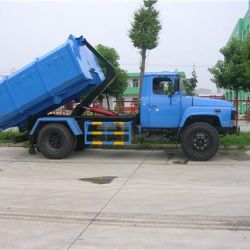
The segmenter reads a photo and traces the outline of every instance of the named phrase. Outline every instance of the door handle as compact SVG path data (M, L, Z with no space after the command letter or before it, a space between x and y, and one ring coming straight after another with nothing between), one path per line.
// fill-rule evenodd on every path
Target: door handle
M150 108L157 108L157 106L155 105L150 105Z

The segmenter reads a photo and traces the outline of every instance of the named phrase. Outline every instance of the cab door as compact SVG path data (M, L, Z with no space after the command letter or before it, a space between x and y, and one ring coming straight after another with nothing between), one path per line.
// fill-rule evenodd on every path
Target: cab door
M179 92L174 92L174 85L175 81L174 77L164 77L160 76L162 77L157 77L153 78L152 82L152 86L150 90L149 111L150 128L175 128L179 127L181 111L181 98Z

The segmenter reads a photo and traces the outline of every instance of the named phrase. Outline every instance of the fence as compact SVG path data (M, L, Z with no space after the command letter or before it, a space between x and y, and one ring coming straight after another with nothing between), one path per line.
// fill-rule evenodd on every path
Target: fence
M247 100L227 100L233 103L236 108L238 105L238 115L237 117L239 121L248 121L249 123L250 119L250 101L249 97Z
M137 114L135 113L139 112L139 104L140 102L136 100L129 101L125 101L121 100L122 101L117 100L119 101L115 101L113 102L117 105L115 105L115 110L120 113Z

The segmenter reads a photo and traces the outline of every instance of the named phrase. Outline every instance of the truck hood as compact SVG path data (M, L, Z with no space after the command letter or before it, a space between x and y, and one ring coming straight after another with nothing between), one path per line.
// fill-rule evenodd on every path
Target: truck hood
M233 104L231 102L222 100L215 99L209 98L193 97L193 104L194 106L198 106L215 107L233 107Z

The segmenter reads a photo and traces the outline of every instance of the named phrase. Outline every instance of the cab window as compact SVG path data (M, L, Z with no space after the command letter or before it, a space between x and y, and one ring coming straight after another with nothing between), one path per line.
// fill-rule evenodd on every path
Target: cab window
M174 89L173 82L168 78L155 78L153 81L153 93L157 95L169 95L173 94Z

